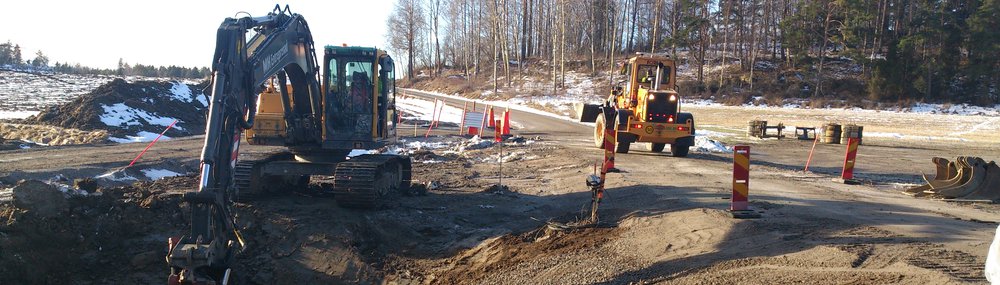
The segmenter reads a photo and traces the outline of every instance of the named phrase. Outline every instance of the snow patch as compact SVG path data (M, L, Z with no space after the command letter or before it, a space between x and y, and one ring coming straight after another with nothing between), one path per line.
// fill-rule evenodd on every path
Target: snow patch
M411 115L402 117L408 120L414 120L433 121L435 118L437 112L442 110L441 104L439 102L435 111L435 102L409 97L405 98L397 97L396 102L396 107L406 113ZM462 110L451 106L443 106L443 112L438 116L438 121L460 124L463 114Z
M144 169L140 171L147 177L151 180L156 180L169 177L179 176L183 174L164 169Z
M142 125L141 119L149 124L167 127L177 119L170 117L155 116L144 110L133 108L128 106L123 103L119 103L112 105L101 105L104 112L100 117L101 122L106 125L114 127L119 126L125 126ZM173 128L180 130L185 130L181 127L176 125Z
M113 170L108 172L101 175L96 176L95 178L100 179L104 179L112 181L123 182L134 181L138 181L138 179L120 170Z
M125 138L111 137L109 139L110 141L118 143L128 143L145 142L149 142L155 139L161 134L144 131L139 131L136 136L126 136ZM165 135L161 137L160 136L160 140L167 140L172 139Z
M193 101L193 94L191 90L188 85L184 84L174 81L170 90L171 92L171 98L183 102L189 103Z
M377 152L373 150L357 149L353 149L348 155L348 157L354 157L366 154L373 154Z
M731 147L726 146L722 143L718 141L710 139L706 137L702 136L696 136L695 141L695 151L700 152L725 153L732 153L733 151Z
M22 119L35 115L39 113L39 111L4 111L0 110L0 119Z

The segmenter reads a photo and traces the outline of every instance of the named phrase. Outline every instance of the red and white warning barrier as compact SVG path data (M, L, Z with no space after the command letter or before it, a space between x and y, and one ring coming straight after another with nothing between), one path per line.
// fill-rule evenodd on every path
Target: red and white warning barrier
M733 184L730 211L744 211L749 210L748 203L749 181L749 164L750 150L749 146L744 145L734 146L734 159L733 180Z
M849 138L846 152L844 164L841 177L842 182L849 184L854 184L859 183L853 179L853 175L857 152L859 143L858 138Z
M731 199L730 212L734 218L759 218L760 214L750 209L748 202L749 192L750 147L745 145L734 146L734 157L733 186Z

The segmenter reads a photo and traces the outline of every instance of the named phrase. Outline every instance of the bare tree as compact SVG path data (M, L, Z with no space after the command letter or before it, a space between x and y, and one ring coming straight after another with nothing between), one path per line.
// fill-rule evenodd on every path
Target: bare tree
M425 23L422 8L417 0L398 0L391 15L387 21L387 26L388 30L387 39L390 48L399 51L404 51L407 55L407 78L413 78L413 73L417 48L416 44L420 41L420 32Z

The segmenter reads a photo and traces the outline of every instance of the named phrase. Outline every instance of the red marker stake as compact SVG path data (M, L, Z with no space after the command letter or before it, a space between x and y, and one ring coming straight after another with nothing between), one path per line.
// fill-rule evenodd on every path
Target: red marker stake
M134 158L126 168L133 166L139 159L142 155L148 151L165 133L167 131L170 129L176 124L177 120L175 119L171 124L167 126L167 128L163 131L151 142L147 146L136 158Z

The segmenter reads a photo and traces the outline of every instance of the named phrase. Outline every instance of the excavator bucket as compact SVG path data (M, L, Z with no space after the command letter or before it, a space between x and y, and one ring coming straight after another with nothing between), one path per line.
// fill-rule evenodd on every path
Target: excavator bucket
M935 180L945 180L949 179L953 177L952 169L953 163L944 158L938 157L933 157L932 160L936 167L936 173L934 179L928 179L926 175L923 175L924 180L928 182ZM924 196L924 191L933 189L929 184L925 184L918 186L909 188L903 191L903 193L908 195L915 196Z
M932 160L936 167L936 175L934 180L945 180L951 178L955 173L954 169L951 167L951 162L945 158L937 157L933 157Z
M956 175L952 176L945 180L931 180L927 181L932 189L942 189L964 184L970 179L972 170L970 166L966 164L966 160L965 157L958 157L955 161L950 164L956 169Z
M985 181L986 175L985 161L977 157L963 157L958 161L965 166L962 179L960 184L943 187L934 187L935 185L931 182L932 189L924 192L930 192L944 198L956 198L965 196L976 190Z
M963 197L960 199L967 200L982 200L995 201L1000 200L1000 168L995 162L991 162L985 165L985 177L983 183L976 189L974 191Z
M978 157L957 157L955 161L950 162L946 159L936 157L931 160L936 165L936 173L934 179L929 179L924 175L927 184L909 188L901 192L905 194L918 197L930 197L953 201L991 202L1000 200L1000 169L995 162L988 162Z

